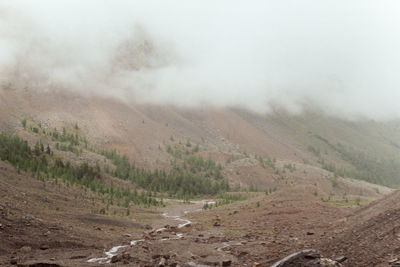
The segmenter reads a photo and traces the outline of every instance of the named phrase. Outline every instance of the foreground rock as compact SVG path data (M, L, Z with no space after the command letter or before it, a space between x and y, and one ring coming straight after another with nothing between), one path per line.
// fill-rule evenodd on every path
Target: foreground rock
M308 250L303 250L292 254L275 263L270 267L287 267L291 266L306 267L340 267L343 265L336 261L326 258L324 258L313 249L306 249Z
M131 255L127 253L123 253L123 254L113 256L111 259L111 263L114 263L121 262L125 264L131 263L132 259Z
M62 266L56 263L47 262L41 261L40 262L36 261L29 261L31 262L27 262L16 265L19 267L62 267Z

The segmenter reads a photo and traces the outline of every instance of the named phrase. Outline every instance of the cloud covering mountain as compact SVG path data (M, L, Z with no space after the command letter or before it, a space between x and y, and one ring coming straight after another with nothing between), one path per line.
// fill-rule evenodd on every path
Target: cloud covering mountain
M28 88L38 90L71 90L87 96L94 94L144 102L193 106L206 104L218 106L239 106L264 113L276 106L281 106L293 112L299 112L305 107L314 106L334 115L353 118L364 117L379 119L391 119L400 117L400 74L400 36L398 32L400 21L398 14L400 3L396 1L386 1L384 5L377 1L224 1L43 1L25 1L14 0L0 2L0 81L3 87Z

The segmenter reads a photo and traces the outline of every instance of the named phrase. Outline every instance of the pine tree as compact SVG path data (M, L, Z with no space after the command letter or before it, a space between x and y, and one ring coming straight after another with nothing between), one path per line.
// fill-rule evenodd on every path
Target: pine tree
M26 119L23 119L21 122L24 129L26 129L26 125L27 121Z
M39 156L40 154L40 147L39 142L36 142L34 149L34 152L36 156Z

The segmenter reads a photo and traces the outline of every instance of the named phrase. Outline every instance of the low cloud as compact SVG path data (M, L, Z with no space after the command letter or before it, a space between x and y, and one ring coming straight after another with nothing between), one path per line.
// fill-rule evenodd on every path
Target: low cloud
M69 90L87 95L97 94L130 101L187 106L196 106L205 104L217 106L239 106L259 112L267 112L274 106L281 106L292 112L300 112L306 107L317 107L332 115L355 118L393 119L400 117L400 74L400 52L399 17L396 11L400 8L399 1L387 1L384 6L375 1L264 1L247 2L243 1L93 1L32 1L7 0L0 2L0 81L3 87L28 88L32 90Z

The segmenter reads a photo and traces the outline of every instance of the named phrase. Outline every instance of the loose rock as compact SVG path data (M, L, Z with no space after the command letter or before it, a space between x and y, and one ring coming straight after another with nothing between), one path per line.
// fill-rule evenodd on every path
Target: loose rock
M24 246L20 249L21 252L28 253L32 251L30 250L32 250L30 246Z
M49 246L45 244L41 245L40 248L41 250L45 250L49 249Z
M159 267L165 267L166 265L166 259L163 257L162 257L159 263Z
M224 260L226 261L222 261L222 266L224 267L231 266L232 262L231 260Z
M347 257L345 256L341 256L337 258L334 260L340 263L344 262L346 259L347 261Z

